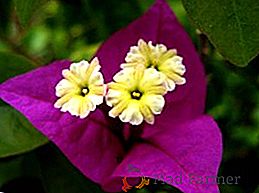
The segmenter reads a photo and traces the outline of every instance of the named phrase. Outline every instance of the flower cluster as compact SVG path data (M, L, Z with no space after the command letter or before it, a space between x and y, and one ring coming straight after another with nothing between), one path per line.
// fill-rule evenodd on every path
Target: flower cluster
M90 111L94 111L97 105L100 105L103 101L103 96L105 96L107 105L113 108L109 112L109 116L114 117L118 116L122 122L128 122L133 125L138 125L145 121L150 124L154 124L154 115L160 114L165 104L165 100L163 96L169 91L174 90L176 84L183 85L186 81L182 75L186 72L185 67L182 63L182 57L178 56L175 49L168 49L164 44L158 44L154 46L150 40L147 44L144 40L140 39L137 46L132 46L125 59L125 63L121 64L122 70L115 74L112 82L108 83L108 92L106 93L103 76L100 71L101 67L97 58L94 58L90 64L86 61L82 61L78 63L72 63L69 70L67 69L63 70L62 74L64 78L56 85L56 96L61 98L56 101L54 106L61 109L62 112L68 112L73 115L83 118L87 117Z

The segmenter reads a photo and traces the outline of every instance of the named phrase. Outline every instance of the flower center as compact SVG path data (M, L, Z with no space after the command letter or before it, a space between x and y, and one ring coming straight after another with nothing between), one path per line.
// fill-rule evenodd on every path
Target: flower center
M158 71L159 71L158 66L157 64L154 64L150 62L147 67L148 68L153 68Z
M132 91L131 94L132 99L139 100L140 100L140 99L142 96L143 95L142 92L138 91L140 90L134 90L136 91Z
M89 88L87 87L83 87L85 88L82 88L81 92L81 96L83 96L83 97L87 95L89 92Z

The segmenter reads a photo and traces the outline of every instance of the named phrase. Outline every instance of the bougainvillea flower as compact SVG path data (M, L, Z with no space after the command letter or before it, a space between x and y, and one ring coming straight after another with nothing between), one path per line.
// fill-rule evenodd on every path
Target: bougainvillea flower
M61 112L69 112L73 115L83 118L87 117L90 112L96 110L96 105L100 105L103 101L105 93L105 89L103 75L99 71L101 67L97 58L94 58L90 64L86 61L82 61L78 63L71 63L70 69L66 69L62 71L63 79L57 84L56 89L56 96L61 98L57 100L54 106L57 108L61 108Z
M138 46L131 46L130 50L125 59L126 63L121 64L121 68L137 68L141 64L147 68L153 68L160 72L163 77L164 75L166 86L168 91L171 91L175 89L175 84L181 85L186 83L185 77L182 77L186 70L184 65L182 63L183 58L177 55L177 49L170 49L168 50L166 46L162 44L158 44L154 46L152 44L152 40L147 43L143 40L141 38L138 42Z
M178 53L183 59L187 70L185 74L186 83L165 96L167 103L164 107L163 112L157 118L154 125L144 123L141 128L132 128L128 134L132 135L124 139L120 132L125 129L130 129L118 119L106 117L110 108L103 104L83 120L53 107L57 99L55 92L55 87L62 78L61 71L70 67L71 61L59 61L13 78L0 85L0 97L5 101L24 114L36 128L53 141L74 165L88 178L101 185L104 190L110 192L116 192L121 191L122 183L121 179L125 176L135 178L142 176L149 178L161 179L185 193L219 193L217 183L193 180L193 176L204 179L208 176L216 177L222 154L222 140L220 131L217 125L211 117L204 114L206 87L205 75L203 66L188 35L178 21L168 5L162 0L159 0L141 17L125 28L116 33L101 46L96 55L100 60L105 81L110 82L123 62L130 47L136 45L139 39L151 41L155 44L163 44L170 49L176 48ZM181 184L173 181L177 176L182 176ZM129 164L139 169L133 171L128 169Z
M108 86L109 90L106 97L107 105L113 107L109 112L110 117L119 117L122 122L128 122L134 125L140 125L144 119L147 123L152 124L154 123L154 114L160 114L165 104L165 101L163 96L166 92L165 82L164 78L159 72L152 68L146 69L141 66L136 70L132 68L128 69L124 69L117 73L113 78L115 82L111 82Z

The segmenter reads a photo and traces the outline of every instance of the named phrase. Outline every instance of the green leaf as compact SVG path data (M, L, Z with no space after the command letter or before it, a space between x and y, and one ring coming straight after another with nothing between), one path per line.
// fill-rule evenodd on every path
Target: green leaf
M0 139L0 158L9 156L19 154L30 151L46 143L47 143L47 139L32 126L27 119L23 117L20 113L8 106L1 106L0 109L0 134L1 132Z
M244 192L241 187L236 185L232 185L222 184L223 185L219 185L220 189L220 192L223 193L242 193Z
M182 0L187 13L198 29L205 33L214 45L223 56L232 63L241 66L246 66L259 52L259 24L258 20L259 6L259 1L249 0L202 0Z
M28 71L34 68L34 66L32 62L22 56L13 54L8 52L0 52L0 83L4 81L9 78L14 76Z
M103 193L99 187L95 184L91 182L84 176L73 166L71 164L59 151L53 148L53 146L46 146L40 149L39 154L39 159L41 170L42 182L46 188L46 192L51 193L81 193L86 192Z
M8 22L10 21L11 15L10 17L11 13L11 1L6 1L0 0L0 33L2 33L3 34L7 32Z
M20 23L23 27L26 27L32 19L34 15L34 14L39 13L39 8L47 2L47 0L14 0L14 7L15 5L17 15L19 19Z
M22 167L21 165L22 161L22 157L17 157L19 158L16 158L8 160L0 160L0 187L4 185L8 181L18 177L22 176Z
M29 176L32 177L38 177L40 174L39 166L37 158L34 152L31 152L17 156L14 156L0 159L0 188L6 183L7 183L12 180L20 178Z
M259 193L259 185L258 187L255 191L254 193Z

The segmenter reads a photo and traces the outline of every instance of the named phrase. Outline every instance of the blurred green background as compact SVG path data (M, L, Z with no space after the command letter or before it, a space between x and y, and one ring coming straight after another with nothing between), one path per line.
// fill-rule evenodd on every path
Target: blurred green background
M110 1L98 0L12 0L0 0L0 83L11 77L55 60L68 58L75 61L91 58L100 44L114 32L125 26L138 17L152 4L154 0L130 0L126 1L114 0ZM246 68L239 68L225 61L209 42L205 35L198 33L189 20L180 0L167 0L178 18L192 38L195 45L204 63L208 78L208 91L206 111L214 117L222 130L224 143L224 154L219 174L221 176L241 176L240 184L236 185L220 185L221 193L253 193L259 183L259 94L258 57L253 60ZM40 134L33 130L32 126L19 114L2 101L0 101L0 183L0 191L8 192L45 193L54 193L101 192L98 186L87 180L65 159L61 153ZM134 190L131 192L146 193L151 193L181 192L167 185L154 185L138 191ZM13 128L11 137L16 147L8 147L5 133L10 132L9 128ZM15 131L15 127L24 127L27 135ZM35 137L35 141L24 142L30 138ZM10 153L10 149L15 150Z

